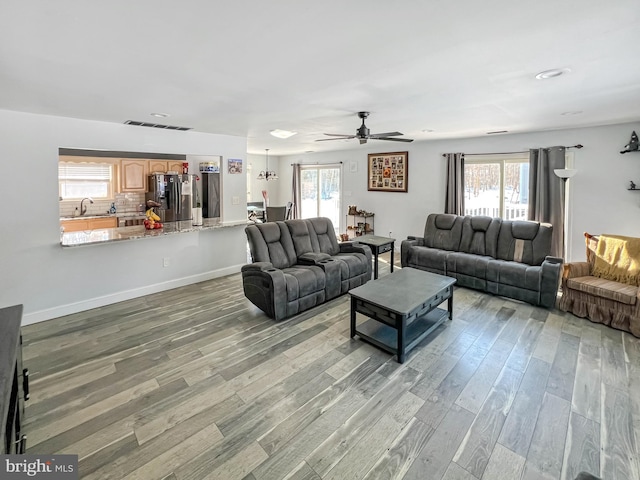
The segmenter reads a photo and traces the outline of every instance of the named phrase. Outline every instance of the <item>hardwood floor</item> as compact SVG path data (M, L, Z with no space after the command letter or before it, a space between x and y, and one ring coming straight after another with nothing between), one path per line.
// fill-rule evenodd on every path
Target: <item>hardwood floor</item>
M24 363L31 371L31 397L27 409L28 453L78 453L82 479L307 479L427 479L431 480L530 479L573 479L582 469L608 479L640 479L638 444L640 440L640 338L553 310L548 310L462 288L455 289L453 321L443 324L399 365L392 356L349 336L349 295L275 324L244 298L239 274L24 327ZM388 265L381 263L381 274L388 274Z

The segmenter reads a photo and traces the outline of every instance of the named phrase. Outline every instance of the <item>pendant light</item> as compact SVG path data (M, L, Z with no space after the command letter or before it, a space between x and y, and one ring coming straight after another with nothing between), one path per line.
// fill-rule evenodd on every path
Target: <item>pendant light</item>
M260 172L257 178L259 180L277 180L278 176L275 171L270 171L268 165L269 156L268 155L269 149L265 149L266 151L266 170L260 171Z

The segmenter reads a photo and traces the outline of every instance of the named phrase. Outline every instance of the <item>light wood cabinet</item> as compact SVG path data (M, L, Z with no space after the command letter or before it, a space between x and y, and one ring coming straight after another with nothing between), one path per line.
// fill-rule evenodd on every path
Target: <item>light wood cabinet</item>
M120 165L120 192L147 192L147 177L149 170L149 160L129 159L122 159Z
M182 168L183 161L178 161L172 160L167 162L167 171L173 171L179 173L177 174L182 174L183 171Z
M168 170L167 161L155 160L149 160L149 174L160 173L166 173Z
M96 229L115 228L118 226L118 221L116 217L106 217L102 218L94 218L61 220L60 223L65 232L70 232L92 230Z
M155 160L149 160L149 174L159 173L176 172L179 174L182 174L182 161L177 161L173 160L169 161Z
M100 229L113 228L117 228L118 224L118 219L115 217L107 217L103 218L89 219L89 230Z

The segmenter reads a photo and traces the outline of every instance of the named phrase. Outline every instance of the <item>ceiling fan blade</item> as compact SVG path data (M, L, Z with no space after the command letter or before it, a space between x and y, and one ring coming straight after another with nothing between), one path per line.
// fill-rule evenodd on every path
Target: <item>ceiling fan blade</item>
M346 134L338 134L324 133L324 135L329 136L335 136L351 138L355 138L355 136L354 135Z
M397 132L378 133L376 134L371 134L370 137L371 138L390 137L395 136L402 136L403 134L399 132L395 131Z
M376 140L385 140L389 141L406 142L408 143L413 141L413 139L392 138L386 137L375 137Z
M319 139L315 140L316 142L319 141L327 141L340 140L357 138L354 136L343 136L339 137L323 139Z

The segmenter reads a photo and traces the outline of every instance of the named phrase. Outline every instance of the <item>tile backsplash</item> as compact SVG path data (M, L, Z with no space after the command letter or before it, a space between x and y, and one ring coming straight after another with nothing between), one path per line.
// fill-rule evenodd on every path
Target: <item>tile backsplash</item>
M85 200L84 205L88 208L84 216L103 214L107 213L111 207L111 203L115 203L117 213L131 213L138 212L141 205L145 204L145 193L117 193L114 200L94 200L93 204ZM59 204L60 217L66 217L73 216L76 208L80 211L80 201L60 201ZM143 206L143 212L145 210Z

